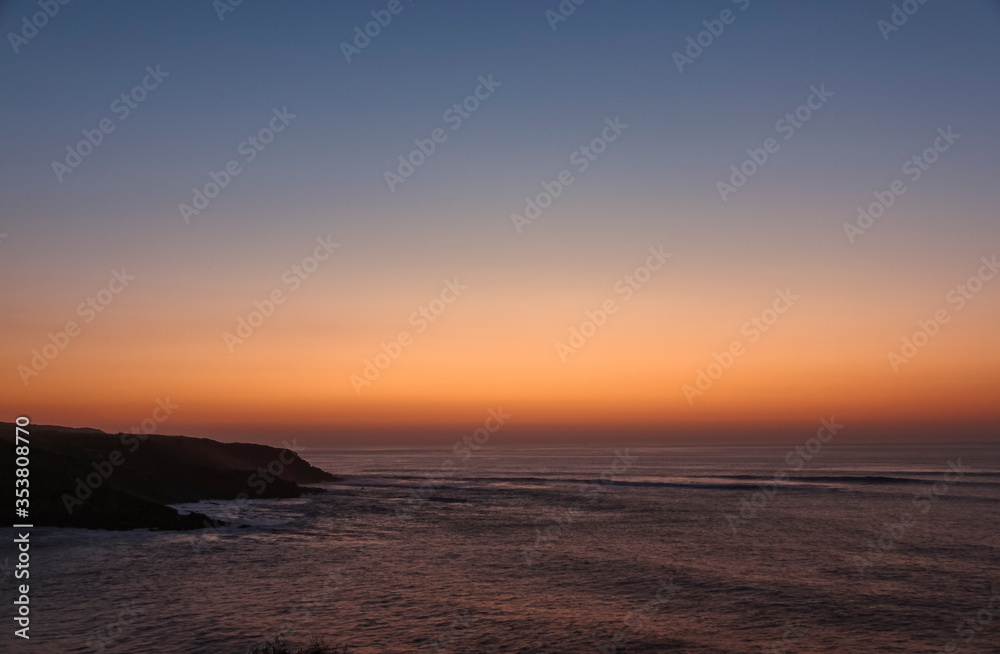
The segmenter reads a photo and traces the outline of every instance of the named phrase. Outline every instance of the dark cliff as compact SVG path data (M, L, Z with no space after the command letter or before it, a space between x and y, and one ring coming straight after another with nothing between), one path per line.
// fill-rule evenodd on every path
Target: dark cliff
M197 529L206 526L207 517L198 513L182 514L168 505L212 499L221 500L295 497L318 490L299 485L337 480L335 476L307 463L293 450L249 443L224 443L202 438L133 434L108 434L98 430L29 425L29 518L13 520L37 525L110 529L150 528L155 529ZM15 424L0 422L0 467L12 471L15 464Z

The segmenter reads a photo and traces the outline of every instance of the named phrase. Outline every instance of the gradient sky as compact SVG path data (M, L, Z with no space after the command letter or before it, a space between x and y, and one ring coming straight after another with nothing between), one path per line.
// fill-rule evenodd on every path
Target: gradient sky
M544 13L559 2L410 2L348 63L340 46L389 2L244 2L220 19L211 2L141 3L68 3L15 53L7 35L39 7L28 1L0 2L3 150L0 160L0 307L0 407L7 420L28 413L34 422L126 430L153 416L159 399L178 405L156 431L271 442L296 433L313 442L347 445L449 443L483 423L492 407L511 413L506 442L581 442L587 438L668 442L805 440L823 416L835 416L858 439L995 438L1000 410L1000 279L988 282L960 308L947 295L1000 251L1000 122L1000 8L996 2L927 2L885 41L877 23L891 18L892 2L728 2L587 1L553 31ZM177 208L233 158L243 169L202 214L185 224ZM286 290L286 301L232 354L222 338L277 287ZM772 136L781 148L724 203L715 184ZM567 168L576 181L519 235L510 217ZM899 178L908 190L852 244L842 226ZM70 319L82 324L81 333L26 385L18 371ZM105 117L116 127L61 183L51 166ZM383 174L440 127L448 139L392 192ZM563 363L555 347L609 298L620 310ZM358 395L350 379L405 329L413 343ZM727 8L736 18L681 74L672 57ZM950 319L897 373L887 357L941 308ZM913 184L901 166L949 127L962 136ZM250 163L236 149L284 106L296 118ZM341 247L292 293L281 277L328 236ZM89 324L76 310L122 268L136 278ZM629 127L582 173L569 160L616 116ZM683 390L735 340L746 352L691 403ZM673 256L627 302L614 288L659 246ZM789 289L800 298L754 343L741 326L773 305L777 289ZM169 76L123 120L110 107L158 64ZM500 85L456 131L443 116L490 74ZM775 124L805 102L815 84L834 94L786 141ZM409 320L453 279L468 287L424 332Z

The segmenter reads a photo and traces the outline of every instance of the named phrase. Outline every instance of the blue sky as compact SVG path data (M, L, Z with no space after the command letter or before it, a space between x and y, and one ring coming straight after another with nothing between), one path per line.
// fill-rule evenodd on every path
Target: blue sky
M141 270L148 284L130 311L149 317L193 316L176 330L218 332L319 235L334 234L344 245L338 277L316 282L306 315L321 315L324 302L335 303L356 322L336 329L383 334L445 277L461 273L484 283L478 311L525 317L529 307L590 297L648 247L668 242L679 266L676 283L709 318L747 313L733 298L763 298L791 280L837 299L826 309L843 320L845 298L859 295L863 312L884 302L904 307L905 325L998 241L1000 54L998 2L926 2L885 40L877 22L891 19L893 2L586 1L553 30L545 12L558 10L560 2L401 2L402 10L348 63L341 48L389 2L263 2L246 0L220 18L211 0L180 3L68 2L15 53L10 38L39 7L37 0L0 3L3 147L0 163L0 270L8 282L2 298L16 310L13 367L22 351L119 265ZM962 137L859 244L844 239L843 223L901 174L901 165L951 125ZM516 234L509 217L569 165L569 154L599 135L606 119L618 117L630 127L525 234ZM190 226L183 223L177 208L237 155L237 146L284 108L296 117ZM715 185L775 132L775 122L801 105L819 84L834 94L736 194L723 203ZM444 123L443 112L473 92L483 75L501 84L405 183L390 192L383 174ZM60 183L51 164L107 117L116 128ZM122 121L111 111L112 102L141 82L149 65L170 74ZM726 10L734 20L680 73L672 57ZM893 327L878 343L889 343L903 327Z

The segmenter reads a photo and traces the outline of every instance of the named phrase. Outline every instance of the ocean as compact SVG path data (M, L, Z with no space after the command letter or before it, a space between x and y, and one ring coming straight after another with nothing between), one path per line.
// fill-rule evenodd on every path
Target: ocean
M233 526L194 532L115 532L46 528L32 532L32 622L30 643L14 638L11 619L0 639L3 652L238 653L280 633L296 647L319 635L355 654L396 653L809 653L886 653L985 654L1000 650L1000 448L980 445L825 446L813 452L786 447L746 447L364 451L302 450L303 458L346 479L322 485L327 492L297 499L199 503L182 507L233 521ZM4 528L2 599L9 615L14 597L12 530Z

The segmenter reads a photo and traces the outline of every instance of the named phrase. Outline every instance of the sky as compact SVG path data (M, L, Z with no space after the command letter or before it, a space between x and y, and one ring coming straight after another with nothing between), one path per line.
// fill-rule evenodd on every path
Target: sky
M291 436L333 446L398 446L449 443L483 425L492 411L507 415L498 444L768 442L809 438L824 417L845 424L845 441L995 439L1000 415L1000 281L994 281L1000 245L999 3L985 0L956 3L697 1L319 2L66 3L40 18L38 1L0 2L3 150L0 160L0 407L4 416L30 415L32 422L276 442Z

